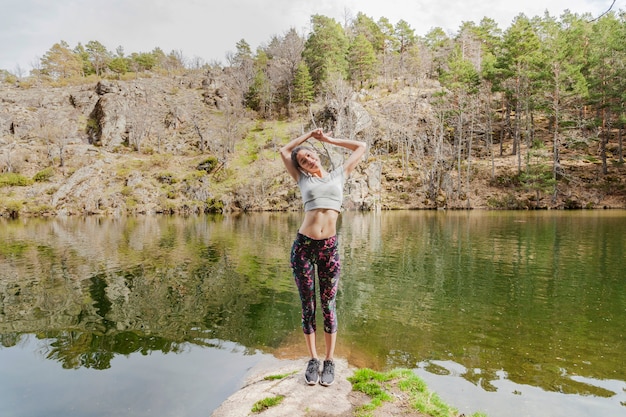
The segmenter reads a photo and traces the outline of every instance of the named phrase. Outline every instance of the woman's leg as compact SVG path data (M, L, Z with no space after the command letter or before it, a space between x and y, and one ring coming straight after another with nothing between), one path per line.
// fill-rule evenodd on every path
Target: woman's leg
M336 236L327 240L324 250L320 251L317 264L320 290L321 305L324 319L324 326L326 349L326 360L332 360L333 358L336 341L337 326L336 301L340 272L340 260L337 245Z
M315 285L315 271L313 253L311 250L311 240L299 234L293 245L291 253L291 264L293 271L293 275L300 295L302 307L302 326L308 351L311 359L308 362L304 377L307 384L312 385L317 384L320 380L320 376L319 371L320 363L318 359L316 348L316 329L315 314L316 308Z
M304 333L305 340L309 354L309 357L317 359L318 357L316 349L316 333L314 332L309 334Z
M325 360L333 360L336 341L337 332L332 333L328 333L324 332L325 340Z
M291 253L291 265L295 282L298 289L301 301L302 311L302 328L305 335L306 344L312 358L317 358L315 338L316 325L315 318L316 308L315 285L315 271L314 264L311 259L310 249L310 245L303 244L304 237L300 237L294 242Z

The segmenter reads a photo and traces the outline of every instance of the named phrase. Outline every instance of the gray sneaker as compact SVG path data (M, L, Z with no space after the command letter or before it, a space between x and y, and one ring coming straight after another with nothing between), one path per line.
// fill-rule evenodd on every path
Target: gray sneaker
M334 380L334 368L335 366L333 360L325 360L323 363L323 368L320 380L320 384L324 386L329 386L333 384Z
M308 385L316 385L319 381L319 369L320 363L318 359L313 358L309 360L305 374L305 380Z

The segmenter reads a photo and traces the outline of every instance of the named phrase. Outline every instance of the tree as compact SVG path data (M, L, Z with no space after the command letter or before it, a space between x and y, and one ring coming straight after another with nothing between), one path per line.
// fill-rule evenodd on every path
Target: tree
M253 82L256 75L256 71L250 45L242 38L236 45L236 53L231 52L226 55L231 68L230 75L234 85L241 97L241 103L244 103L249 90Z
M588 36L585 28L586 24L576 16L567 14L559 21L546 14L539 24L542 41L539 52L537 73L536 77L541 91L539 98L544 98L546 112L550 115L553 132L553 178L558 179L562 173L560 164L561 130L564 108L574 100L580 100L587 95L586 81L581 71L583 64L583 55Z
M599 127L600 151L602 162L602 174L608 174L607 153L607 146L613 124L620 125L624 112L625 93L624 70L626 59L624 43L625 21L620 22L615 18L614 14L610 13L602 18L593 25L593 29L590 35L591 47L588 54L589 60L585 70L589 84L589 102L596 111L596 123Z
M499 74L496 56L501 49L502 33L494 19L484 18L475 30L475 34L482 43L480 72L482 81L481 85L484 108L485 120L486 143L491 160L492 174L492 178L495 178L495 162L493 148L494 118L495 114L494 107L494 95L499 89L496 87Z
M89 59L89 55L85 47L81 43L77 43L79 44L74 48L74 52L80 60L82 64L82 74L85 76L93 74L95 71L92 64Z
M55 79L64 79L76 76L80 76L83 72L82 62L79 56L70 49L68 44L64 40L59 43L54 44L41 60L41 73L49 76Z
M381 63L380 68L382 69L384 78L388 83L393 77L393 61L392 57L397 49L397 40L394 33L394 28L388 19L383 17L379 19L377 24L379 28L380 34L382 37L382 49L380 50L378 59Z
M372 18L360 12L355 19L352 24L353 39L360 35L364 36L371 45L376 55L383 52L385 48L386 35L383 31L380 25L375 22Z
M111 54L104 45L97 41L89 41L86 45L86 51L88 55L88 58L97 76L100 76L107 67L111 59Z
M313 28L305 43L305 48L303 52L303 56L309 68L310 74L316 87L320 88L329 77L333 74L337 74L344 79L347 75L348 65L346 57L348 49L348 40L342 27L334 19L319 15L314 15L311 20Z
M364 34L358 34L351 43L349 48L348 55L350 79L358 83L362 87L364 82L373 78L375 74L376 64L376 55L373 47Z
M403 20L399 20L395 26L395 34L398 44L399 52L401 56L406 53L409 49L416 41L416 36L413 28L409 24L409 23Z
M307 105L307 106L314 101L314 83L310 76L308 68L305 62L301 61L297 69L293 84L294 84L294 90L293 101L300 104Z
M282 106L286 109L289 115L294 97L294 81L299 64L302 62L302 52L304 49L304 40L293 28L287 31L283 37L274 36L268 46L263 50L268 58L266 65L265 72L275 94L275 104Z
M512 150L512 155L518 155L518 171L521 171L521 149L522 123L525 113L528 117L528 110L531 97L530 84L533 55L540 49L540 41L530 20L525 15L521 14L514 19L513 23L504 34L501 54L499 54L498 67L503 77L502 84L507 102L505 104L508 110L512 101L514 109L513 145ZM511 115L509 110L506 115Z
M458 190L462 188L462 161L464 155L467 162L466 193L469 194L470 173L472 146L472 140L474 133L474 128L477 111L476 106L476 98L480 85L480 75L473 62L465 58L462 43L458 44L447 65L447 69L442 74L440 78L441 84L450 92L451 109L450 116L456 118L455 128L454 145L455 150L459 185Z
M452 47L451 39L447 35L441 27L435 27L426 34L424 38L424 43L428 50L431 56L430 62L431 64L427 71L427 76L432 77L436 77L441 73L445 61Z
M113 72L119 75L127 73L129 70L129 60L123 57L118 56L111 59L108 64L108 68Z
M148 71L153 69L157 64L157 59L154 54L150 53L143 52L139 53L132 53L130 57L130 66L133 71L137 72Z
M245 96L245 105L258 112L261 117L271 117L272 113L274 98L274 89L266 72L268 68L268 63L269 59L266 53L259 51L255 60L256 73L252 82Z

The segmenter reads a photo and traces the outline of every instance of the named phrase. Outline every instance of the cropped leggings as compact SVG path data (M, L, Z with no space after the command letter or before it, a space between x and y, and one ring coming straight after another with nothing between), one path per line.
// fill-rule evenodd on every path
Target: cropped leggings
M299 291L302 305L302 327L305 334L310 334L316 331L316 322L315 318L316 310L315 267L317 267L317 274L319 283L321 306L323 314L324 328L325 333L333 333L337 332L336 297L340 272L340 262L337 244L337 236L321 240L312 239L302 234L298 233L291 250L291 265L295 282Z

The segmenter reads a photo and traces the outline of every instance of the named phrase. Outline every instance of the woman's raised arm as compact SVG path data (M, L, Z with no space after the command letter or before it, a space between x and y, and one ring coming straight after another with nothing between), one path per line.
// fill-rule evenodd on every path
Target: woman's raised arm
M334 138L323 134L316 139L330 144L348 149L352 151L350 155L346 160L343 165L346 176L350 175L364 154L367 147L365 142L354 140Z
M291 158L291 154L294 149L312 137L319 139L323 134L321 129L315 129L300 136L292 140L287 144L280 148L281 157L286 168L289 174L297 181L299 177L300 173L298 169L294 164Z

